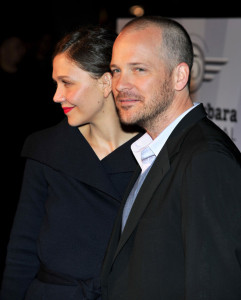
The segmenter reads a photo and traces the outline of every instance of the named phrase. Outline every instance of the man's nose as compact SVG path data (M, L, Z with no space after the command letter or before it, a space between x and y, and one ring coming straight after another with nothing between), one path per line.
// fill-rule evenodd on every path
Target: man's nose
M122 90L127 90L131 89L132 85L132 83L130 75L126 74L127 73L123 73L119 75L118 78L114 79L113 80L112 87L119 92L124 91Z

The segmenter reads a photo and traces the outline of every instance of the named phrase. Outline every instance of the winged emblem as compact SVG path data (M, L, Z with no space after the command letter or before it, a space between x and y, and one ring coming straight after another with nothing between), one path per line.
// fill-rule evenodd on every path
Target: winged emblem
M194 60L191 77L191 93L193 93L197 91L200 87L203 81L212 81L215 77L217 73L219 73L222 69L223 65L227 64L228 62L228 58L216 57L205 57L203 52L201 48L198 44L194 43L193 44L194 56Z

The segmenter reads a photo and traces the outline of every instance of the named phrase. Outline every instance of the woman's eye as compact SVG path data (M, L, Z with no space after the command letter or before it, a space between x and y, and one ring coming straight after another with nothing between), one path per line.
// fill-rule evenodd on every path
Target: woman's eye
M65 85L70 85L71 83L71 82L63 80L62 83Z

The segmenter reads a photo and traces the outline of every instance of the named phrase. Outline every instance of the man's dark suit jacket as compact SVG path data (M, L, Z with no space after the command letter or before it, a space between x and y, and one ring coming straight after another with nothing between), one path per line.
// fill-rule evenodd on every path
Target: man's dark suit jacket
M241 157L239 151L232 142L214 123L207 119L203 106L199 105L186 115L174 130L156 159L136 199L122 234L120 233L123 204L117 217L102 270L102 286L103 300L234 300L241 300L241 294Z

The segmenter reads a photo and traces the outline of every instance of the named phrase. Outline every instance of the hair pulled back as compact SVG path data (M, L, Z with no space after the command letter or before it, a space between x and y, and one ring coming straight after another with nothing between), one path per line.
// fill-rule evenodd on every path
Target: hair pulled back
M64 36L57 44L55 50L53 54L53 59L57 54L65 53L69 59L76 63L80 68L90 73L91 76L97 79L101 77L105 72L110 72L109 63L110 65L113 44L117 35L114 31L106 27L94 26L83 26L78 29L71 32Z

